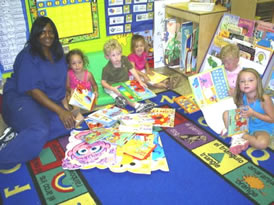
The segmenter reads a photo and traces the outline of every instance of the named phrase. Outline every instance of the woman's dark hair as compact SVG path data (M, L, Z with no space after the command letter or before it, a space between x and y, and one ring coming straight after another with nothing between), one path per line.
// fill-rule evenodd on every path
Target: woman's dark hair
M42 32L44 27L48 24L52 27L54 34L54 40L52 45L50 49L54 57L54 60L58 61L59 60L63 57L64 53L62 46L59 40L59 37L58 32L54 23L50 18L42 16L39 17L38 16L32 25L32 26L30 34L29 39L26 44L31 46L30 47L32 55L39 55L42 59L46 60L46 57L43 52L41 44L39 40L39 38Z

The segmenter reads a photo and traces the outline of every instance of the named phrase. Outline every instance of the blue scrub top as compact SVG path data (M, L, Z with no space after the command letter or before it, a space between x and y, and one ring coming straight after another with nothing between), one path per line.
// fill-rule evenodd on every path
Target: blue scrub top
M26 92L33 89L39 89L45 93L50 99L56 103L60 103L65 96L66 90L67 65L63 56L59 61L52 63L50 61L41 59L40 56L33 56L30 52L29 46L27 46L18 54L15 60L14 67L14 72L11 78L9 78L5 84L4 93L10 91L16 92L20 95L26 95Z

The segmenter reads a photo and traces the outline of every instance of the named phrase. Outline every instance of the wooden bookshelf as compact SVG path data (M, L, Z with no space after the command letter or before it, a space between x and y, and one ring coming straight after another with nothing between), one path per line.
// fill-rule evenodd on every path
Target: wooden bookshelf
M203 61L205 55L210 44L212 38L216 30L216 28L221 18L226 11L227 13L227 8L224 7L220 5L215 5L214 9L210 12L206 12L190 11L188 9L188 3L175 3L173 4L166 5L166 6L165 10L167 19L168 18L175 18L182 22L187 21L191 21L199 27L198 47L197 58L197 62L196 73L198 72ZM180 72L180 69L176 69L176 70Z
M241 17L242 18L250 19L253 20L257 20L256 17L260 20L274 23L274 0L231 0L231 14L233 14Z

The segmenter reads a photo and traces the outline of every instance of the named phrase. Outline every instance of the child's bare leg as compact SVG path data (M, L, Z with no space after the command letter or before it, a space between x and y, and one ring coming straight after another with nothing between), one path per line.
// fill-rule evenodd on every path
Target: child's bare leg
M265 149L269 146L270 142L270 136L267 132L263 131L259 131L255 132L253 136L248 134L246 134L242 137L247 140L251 146L257 149Z
M228 111L224 111L226 112L223 112L223 120L225 127L223 130L222 129L220 135L223 136L227 134L228 124Z
M161 83L154 84L153 87L158 88L163 88L167 89L168 88L168 84L164 82L159 82Z
M223 114L223 118L224 124L226 129L228 129L228 111L225 111Z

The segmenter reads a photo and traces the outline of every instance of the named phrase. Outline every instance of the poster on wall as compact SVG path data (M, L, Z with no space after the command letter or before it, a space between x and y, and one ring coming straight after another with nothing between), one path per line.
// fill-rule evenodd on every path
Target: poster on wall
M154 0L105 0L105 6L106 26L107 36L119 34L129 33L136 32L153 29L154 7Z
M99 21L97 0L72 0L68 1L54 0L29 0L29 9L32 23L37 16L46 16L52 19L56 25L59 35L60 40L62 44L66 44L84 41L89 40L96 39L100 37L99 30Z
M1 0L0 5L0 61L0 65L1 73L5 73L12 72L13 68L13 64L16 56L21 50L24 46L26 42L27 36L27 30L25 22L24 15L22 7L21 0L15 0L11 1L5 0Z

